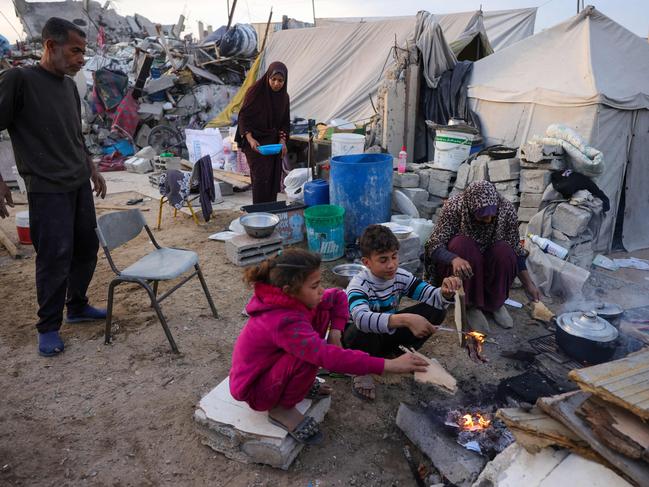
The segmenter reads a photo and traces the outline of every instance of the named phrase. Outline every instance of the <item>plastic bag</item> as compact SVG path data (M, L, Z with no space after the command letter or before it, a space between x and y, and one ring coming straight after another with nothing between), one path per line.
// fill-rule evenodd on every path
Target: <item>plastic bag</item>
M202 130L185 129L186 139L186 145L188 150L190 163L194 163L208 154L213 160L223 159L223 141L219 128L206 128Z

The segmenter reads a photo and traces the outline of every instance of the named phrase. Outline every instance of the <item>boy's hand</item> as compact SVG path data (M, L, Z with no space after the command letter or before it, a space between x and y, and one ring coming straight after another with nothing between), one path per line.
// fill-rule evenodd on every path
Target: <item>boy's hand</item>
M436 329L427 319L420 315L407 313L403 313L395 316L399 316L404 321L405 325L412 333L416 338L424 338L428 337L434 333Z
M448 300L452 299L457 291L462 287L462 282L459 277L451 276L443 279L441 287L441 292L443 297Z
M398 373L421 372L426 372L428 364L425 360L411 353L406 353L394 359L385 360L384 372L389 373Z
M343 348L341 340L342 334L340 330L330 329L327 341L328 344Z

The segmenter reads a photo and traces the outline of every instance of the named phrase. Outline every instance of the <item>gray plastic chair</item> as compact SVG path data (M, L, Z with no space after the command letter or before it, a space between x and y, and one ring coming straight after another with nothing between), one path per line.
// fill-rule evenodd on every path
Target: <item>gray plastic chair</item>
M111 331L113 300L115 287L124 282L136 283L146 290L174 353L179 352L160 307L160 303L192 278L197 275L201 284L214 317L218 319L218 314L200 268L197 253L188 250L160 247L140 211L135 209L102 215L98 218L96 232L110 266L117 276L111 282L109 286L105 336L105 343L109 345L111 338ZM144 228L156 249L121 271L117 268L109 252L137 237L141 232ZM159 282L177 278L189 271L194 267L194 272L158 298L157 294Z

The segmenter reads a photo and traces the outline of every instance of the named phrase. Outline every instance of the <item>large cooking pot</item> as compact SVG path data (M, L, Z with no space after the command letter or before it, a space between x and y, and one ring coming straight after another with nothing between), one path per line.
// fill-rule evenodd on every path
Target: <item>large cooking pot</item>
M583 363L596 364L608 361L614 354L617 342L618 332L616 328L592 311L587 312L579 312L565 313L556 318L555 325L557 343L562 350L575 359Z

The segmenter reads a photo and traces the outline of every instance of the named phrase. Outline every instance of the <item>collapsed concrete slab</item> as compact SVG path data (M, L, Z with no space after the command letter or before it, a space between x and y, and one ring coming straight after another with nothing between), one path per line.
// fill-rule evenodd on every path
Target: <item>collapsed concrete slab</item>
M305 445L298 443L282 429L270 423L266 412L253 411L246 403L234 400L229 392L229 378L227 378L201 399L194 413L194 419L198 424L199 431L203 436L203 443L228 458L245 463L260 463L287 470ZM317 422L322 422L331 405L331 397L314 402L306 399L296 406L301 413L313 417Z

